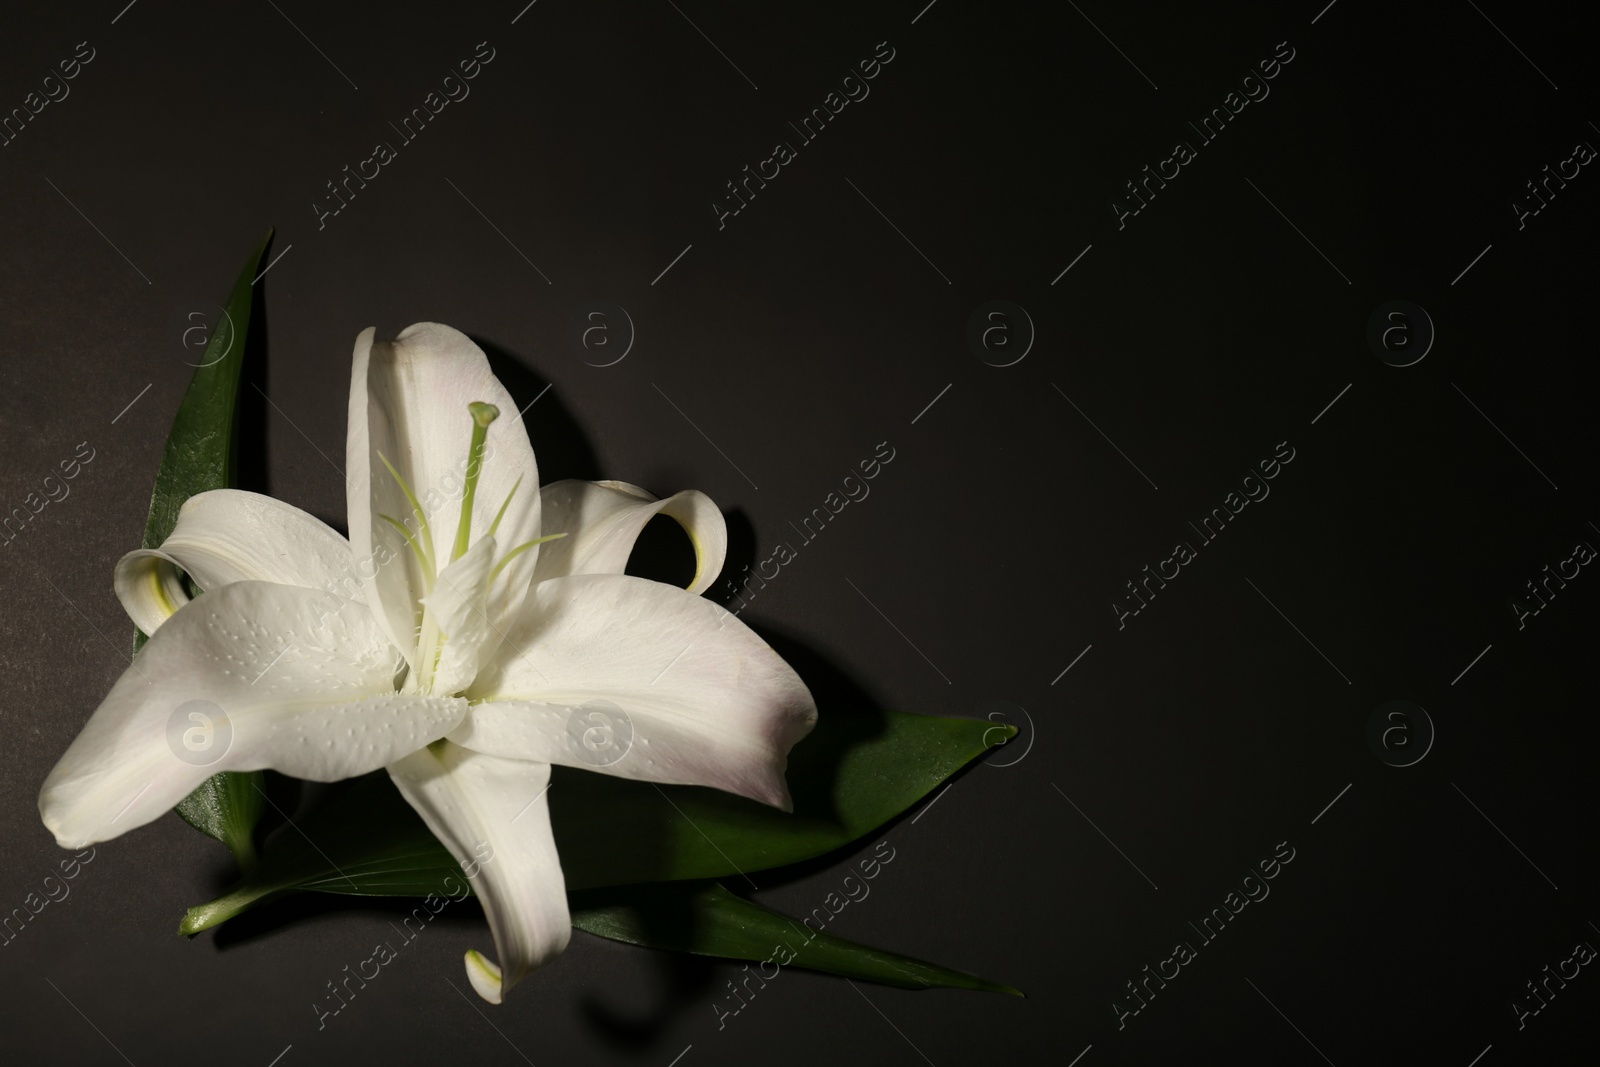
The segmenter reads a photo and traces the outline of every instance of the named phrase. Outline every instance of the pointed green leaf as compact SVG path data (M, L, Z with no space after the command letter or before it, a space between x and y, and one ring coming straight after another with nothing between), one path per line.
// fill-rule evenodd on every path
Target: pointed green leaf
M174 422L156 478L144 538L145 548L157 548L174 529L182 504L195 494L229 486L234 474L233 422L254 296L252 283L272 234L270 230L243 266L200 363L197 367Z
M550 796L556 837L570 889L651 881L711 878L782 866L830 852L866 834L912 806L967 763L1014 734L1016 729L982 721L885 712L870 717L822 716L813 732L792 750L786 775L794 800L793 814L717 790L691 787L662 789L650 784L578 771L555 777Z
M570 894L573 927L610 939L655 948L782 966L792 966L908 989L953 988L1023 995L1014 988L908 956L864 946L807 926L792 918L731 893L720 884L713 882L620 887ZM763 969L754 969L766 981L776 980Z
M221 772L208 779L175 807L178 814L193 827L227 845L243 872L254 869L257 859L254 837L254 829L262 813L264 780L263 773L258 772Z
M554 768L550 797L553 824L568 889L719 877L781 866L831 852L874 830L915 803L976 756L1013 735L1015 729L986 722L887 712L869 717L828 716L791 754L788 776L796 808L793 815L711 789L654 786L561 767ZM209 928L267 898L300 890L365 895L423 896L439 890L445 875L459 874L459 867L381 772L350 782L297 824L298 832L280 832L267 843L260 867L222 898L189 910L181 927L186 934Z
M182 503L196 494L232 485L236 463L234 452L234 417L254 296L253 283L272 234L270 230L242 268L173 423L153 491L143 542L145 548L158 548L174 529ZM261 772L224 772L213 777L177 805L177 811L191 826L228 845L243 869L248 870L256 861L252 835L261 810ZM142 647L147 636L135 629L134 653Z
M327 802L268 840L258 867L224 896L188 910L180 926L180 933L193 934L217 925L259 903L287 893L307 891L363 895L424 897L435 891L458 897L464 877L460 866L398 793L386 772L381 771L344 783Z

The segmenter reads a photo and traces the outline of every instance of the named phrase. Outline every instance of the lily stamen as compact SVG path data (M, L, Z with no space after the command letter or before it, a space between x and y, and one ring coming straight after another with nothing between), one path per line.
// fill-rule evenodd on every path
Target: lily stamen
M497 513L489 529L487 536L494 537L496 533L523 479L520 474Z
M425 558L422 569L424 579L431 590L435 566L433 562L436 558L427 516L413 490L383 453L378 450L377 455L403 492L419 524Z
M510 550L494 567L490 572L489 581L493 582L504 568L518 555L529 548L566 537L568 533L562 532L541 537L524 543Z
M426 554L414 535L403 523L393 517L386 514L379 514L378 518L388 523L394 528L401 533L411 548L421 568L424 573L431 573L432 565Z

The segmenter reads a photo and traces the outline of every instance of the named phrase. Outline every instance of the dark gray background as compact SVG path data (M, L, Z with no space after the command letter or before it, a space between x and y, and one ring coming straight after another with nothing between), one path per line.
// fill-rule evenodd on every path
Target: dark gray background
M384 907L288 908L188 942L173 934L184 908L212 895L228 869L218 847L171 817L111 843L0 955L0 1054L13 1063L364 1062L627 1063L1140 1063L1589 1062L1599 978L1588 967L1519 1032L1511 1001L1597 931L1592 641L1597 579L1583 572L1520 631L1509 602L1582 541L1600 543L1592 492L1592 243L1599 195L1588 167L1519 232L1512 199L1596 130L1592 48L1577 5L1309 3L1110 5L605 3L109 3L10 6L0 20L0 107L11 109L85 39L97 56L0 156L4 509L16 507L85 440L96 458L3 552L2 908L21 905L60 859L34 808L39 782L121 670L131 631L109 588L113 561L137 544L165 435L190 373L179 337L185 314L213 307L266 225L278 227L264 290L268 353L246 393L247 481L343 526L342 456L349 353L357 331L437 319L480 338L523 404L542 472L705 490L731 515L733 571L764 556L881 441L897 458L742 616L794 649L828 716L849 701L973 718L1001 708L1025 733L918 815L885 831L897 858L831 930L1021 986L1028 1000L946 991L909 993L788 971L719 1032L712 1004L736 969L681 961L584 936L497 1009L463 1000L460 953L488 942L479 914L447 914L320 1033L311 1002L390 929ZM1109 604L1282 440L1295 461L1124 630ZM883 40L896 59L722 231L709 202ZM319 230L311 203L485 39L496 58L343 212ZM1109 203L1284 40L1296 58L1121 231ZM1111 1003L1283 841L1294 862L1122 1030ZM1439 336L1422 363L1388 367L1363 339L1369 313L1394 298L1424 306ZM987 366L965 343L968 314L992 298L1026 307L1038 339L1016 366ZM1395 698L1426 707L1438 736L1420 764L1387 767L1365 739L1373 709ZM626 307L638 337L625 361L597 369L567 342L580 306L604 298ZM758 874L765 902L805 912L834 888L853 852L788 885Z

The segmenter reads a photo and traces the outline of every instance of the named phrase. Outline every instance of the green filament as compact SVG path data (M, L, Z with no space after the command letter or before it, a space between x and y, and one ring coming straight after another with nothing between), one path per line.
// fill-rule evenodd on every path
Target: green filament
M491 537L495 536L499 526L524 476L519 476L492 523L487 535Z
M419 523L423 540L423 574L431 581L434 566L432 562L435 558L434 548L427 517L412 489L402 477L391 462L380 451L377 454L406 497Z
M529 548L551 541L566 537L566 532L549 535L526 542L510 550L495 566L490 573L489 580L492 583L506 566L518 555Z
M408 528L398 520L386 514L381 514L377 517L387 522L402 534L413 551L424 574L431 573L431 565L416 538Z

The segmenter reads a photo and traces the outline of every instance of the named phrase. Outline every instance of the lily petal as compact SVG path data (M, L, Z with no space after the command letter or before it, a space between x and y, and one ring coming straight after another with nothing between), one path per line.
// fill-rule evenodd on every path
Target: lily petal
M431 672L431 691L441 693L454 693L466 687L477 674L485 647L491 636L491 621L486 609L486 599L497 543L494 537L485 537L476 542L460 559L452 563L438 576L433 593L426 599L444 636L438 659Z
M398 788L436 836L468 872L490 924L499 963L494 965L475 950L466 953L467 977L482 998L497 1005L511 986L564 951L571 933L565 886L549 818L549 765L497 757L469 751L445 741L413 753L388 768Z
M376 770L446 734L464 715L465 700L402 695L392 689L398 657L365 604L309 590L247 580L206 592L160 626L47 777L38 800L43 820L63 847L74 848L109 839L160 817L215 772L272 768L305 780L332 781Z
M720 511L707 495L690 489L659 500L644 489L624 482L564 480L542 487L542 527L552 533L566 532L568 536L543 546L534 578L534 582L575 574L623 574L636 541L648 521L658 513L676 519L688 535L696 551L697 571L686 591L698 594L710 588L723 568L727 545L726 524Z
M811 695L799 677L769 646L730 613L709 601L658 582L622 575L580 575L536 583L523 615L465 694L474 706L449 740L482 753L575 766L627 778L715 787L789 810L791 804L784 777L789 748L810 730L818 714Z
M540 505L535 457L513 399L493 374L484 353L465 334L440 324L420 323L405 329L394 342L375 342L371 327L359 334L354 351L346 459L350 542L367 587L367 601L374 605L394 644L410 658L414 656L417 603L429 592L434 574L449 564L464 495L473 425L467 405L479 401L497 406L502 415L490 426L472 509L473 536L486 536L502 505L509 501L499 527L500 542L514 547L539 537ZM516 556L496 582L492 613L497 619L515 613L526 593L538 556L537 546ZM386 516L411 528L421 542L432 541L431 567L421 564L403 536L379 516ZM424 538L407 493L386 467L386 458L414 494L431 537Z
M182 504L174 530L158 549L139 549L125 555L117 565L113 582L118 597L134 624L149 636L189 600L178 573L181 568L205 591L235 582L253 580L322 590L360 601L363 588L353 569L349 543L321 520L298 508L264 495L229 489L199 493Z

